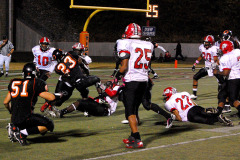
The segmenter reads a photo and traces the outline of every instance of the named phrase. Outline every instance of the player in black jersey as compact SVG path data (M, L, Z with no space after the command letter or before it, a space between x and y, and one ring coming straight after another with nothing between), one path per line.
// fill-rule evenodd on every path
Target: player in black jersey
M98 93L101 94L100 83L101 85L100 79L96 76L89 75L89 72L85 71L87 70L86 64L83 59L83 58L79 57L82 55L78 55L82 52L78 52L75 50L64 53L61 49L56 49L53 53L53 57L58 63L55 68L55 72L60 75L60 77L58 83L56 87L55 93L64 93L62 98L55 101L50 102L46 102L41 108L42 113L47 107L51 110L51 106L61 106L65 101L69 99L72 94L74 89L76 88L80 93L83 99L87 99L89 91L87 87L94 85L96 85ZM53 115L55 114L50 112L50 115L55 116Z
M11 115L11 123L9 123L7 127L9 135L10 141L18 141L22 145L27 145L26 138L28 135L35 134L44 134L48 131L53 131L54 127L53 121L39 114L33 114L34 106L36 102L36 97L40 96L41 97L47 100L55 100L55 95L48 92L48 87L44 81L40 79L36 78L36 66L32 63L26 63L23 68L23 79L17 78L11 80L8 86L9 92L4 100L4 104L7 109Z

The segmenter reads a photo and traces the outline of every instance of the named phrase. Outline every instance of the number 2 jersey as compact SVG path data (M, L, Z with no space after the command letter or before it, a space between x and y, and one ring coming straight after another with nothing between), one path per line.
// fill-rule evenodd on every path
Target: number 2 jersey
M33 111L34 104L35 104L40 93L46 91L45 88L46 84L43 80L39 79L20 79L14 78L16 79L12 79L8 86L8 89L10 93L11 97L11 105L12 119L12 123L16 124L19 123L23 122L26 118L30 116Z
M43 52L38 44L37 46L33 47L32 50L34 58L33 62L36 64L37 68L42 70L46 70L50 72L53 72L56 64L57 64L57 62L53 60L52 55L52 54L55 49L55 48L50 47L47 51Z
M154 47L152 43L150 42L137 39L124 39L120 41L119 41L117 45L117 52L119 53L119 57L122 59L124 59L124 57L128 57L125 55L129 54L130 56L128 64L128 69L124 77L126 82L137 81L141 82L146 81L148 81L148 66L151 59L152 54Z
M190 94L187 92L178 92L171 96L171 97L165 104L166 111L167 110L171 112L174 110L178 110L179 114L182 119L182 121L188 121L187 115L190 108L192 108L194 105L190 98Z

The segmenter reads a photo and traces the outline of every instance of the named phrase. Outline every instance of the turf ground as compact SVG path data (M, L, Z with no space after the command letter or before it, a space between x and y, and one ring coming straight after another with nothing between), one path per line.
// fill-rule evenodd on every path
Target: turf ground
M53 119L55 126L54 132L45 134L45 136L35 135L28 137L29 146L21 146L18 142L12 143L8 140L6 126L10 120L10 116L2 103L7 91L7 87L9 80L15 77L20 77L20 70L24 64L20 63L11 63L11 68L10 77L0 77L0 100L1 104L0 111L0 159L25 159L57 159L61 160L94 159L157 159L155 160L164 159L168 160L175 159L180 159L184 160L188 159L201 160L211 159L238 160L240 156L239 150L240 132L239 118L231 118L234 123L234 127L226 127L219 123L212 125L199 124L187 122L180 122L174 121L172 129L165 129L166 119L152 111L146 111L141 105L139 113L142 124L138 127L144 144L144 149L127 149L121 140L128 137L130 133L130 129L128 125L120 123L124 118L124 105L120 102L115 113L108 117L84 117L83 112L74 112L65 116L63 119ZM161 78L154 80L155 84L152 91L152 102L156 103L163 107L162 95L163 89L169 86L175 87L179 91L185 91L192 92L192 77L194 74L191 70L191 64L183 64L181 61L176 70L173 63L166 63L164 64L154 63L153 67ZM217 80L213 77L207 77L199 80L198 99L196 103L204 107L217 106ZM114 63L93 63L91 67L91 74L99 76L104 81L111 80L110 76L114 67ZM51 78L47 81L51 92L54 92L58 76L54 73ZM75 90L73 96L59 108L63 108L69 105L81 96ZM35 113L40 113L39 109L45 100L40 98L35 108ZM94 87L90 87L90 96L96 96L97 94ZM236 113L236 109L232 107L232 112L225 114L228 118L232 114ZM18 73L17 75L12 73Z

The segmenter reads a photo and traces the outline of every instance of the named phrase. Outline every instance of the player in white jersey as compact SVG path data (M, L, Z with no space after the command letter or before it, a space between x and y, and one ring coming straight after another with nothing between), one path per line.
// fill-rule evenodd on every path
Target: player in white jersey
M214 124L215 122L219 122L223 123L228 126L233 126L233 125L232 121L228 119L221 114L219 115L215 113L207 113L205 108L202 107L197 105L196 104L190 97L190 94L187 92L177 92L176 88L170 87L168 87L164 89L163 94L165 102L165 109L171 112L175 115L177 120L185 122L187 121L191 122L207 124Z
M126 145L127 148L139 148L143 147L143 143L141 140L140 134L138 130L138 123L137 121L138 109L141 103L143 97L146 90L148 79L148 66L151 59L152 54L154 47L152 43L146 41L140 40L141 36L141 27L134 23L132 23L127 26L125 31L126 39L122 40L120 44L118 42L117 51L119 53L119 57L122 61L122 65L116 75L116 80L120 80L123 76L125 80L125 87L123 91L123 103L125 107L125 113L126 119L128 119L131 130L131 136L127 139L122 140Z
M201 54L198 58L193 65L192 70L193 71L195 71L195 67L203 58L205 61L205 67L201 68L193 77L193 93L191 96L192 99L196 100L197 98L197 93L198 81L199 79L208 75L209 76L213 76L212 64L217 62L218 61L218 57L217 53L219 49L220 48L212 44L214 44L214 37L211 35L207 35L209 36L204 37L204 43L200 45L199 50L201 53ZM222 77L215 77L218 79L219 83L222 83Z
M56 48L50 47L49 48L50 40L46 37L42 37L39 42L39 45L36 46L32 48L32 50L34 58L33 62L36 64L37 69L39 72L38 78L43 79L45 82L50 76L50 75L54 70L57 63L52 57L52 54L55 49Z
M234 49L234 44L230 41L226 40L228 41L224 41L220 44L220 48L223 54L223 55L220 59L220 61L219 70L215 69L213 73L218 74L229 77L228 78L227 85L227 93L224 95L227 96L228 94L231 106L233 106L237 108L238 112L237 114L240 119L240 103L238 99L239 95L240 87L240 50L238 49ZM221 110L222 105L220 103L218 107L219 112L221 112L222 108ZM224 96L223 99L225 98Z

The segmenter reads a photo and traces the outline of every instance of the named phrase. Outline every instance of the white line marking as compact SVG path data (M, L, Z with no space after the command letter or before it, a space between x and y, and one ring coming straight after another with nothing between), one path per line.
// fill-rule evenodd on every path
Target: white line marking
M3 121L10 120L10 118L5 118L7 119L0 119L0 121Z
M240 131L239 133L225 135L219 136L215 136L207 138L203 138L190 141L181 142L167 145L163 145L155 147L147 148L145 149L141 149L133 151L129 151L120 153L112 154L104 156L97 157L93 158L85 159L86 160L91 160L100 159L109 158L113 157L120 156L124 155L129 154L140 152L144 152L145 151L157 149L162 148L167 148L173 146L177 146L179 145L192 143L197 142L209 140L214 139L221 138L225 137L234 136L240 135Z

